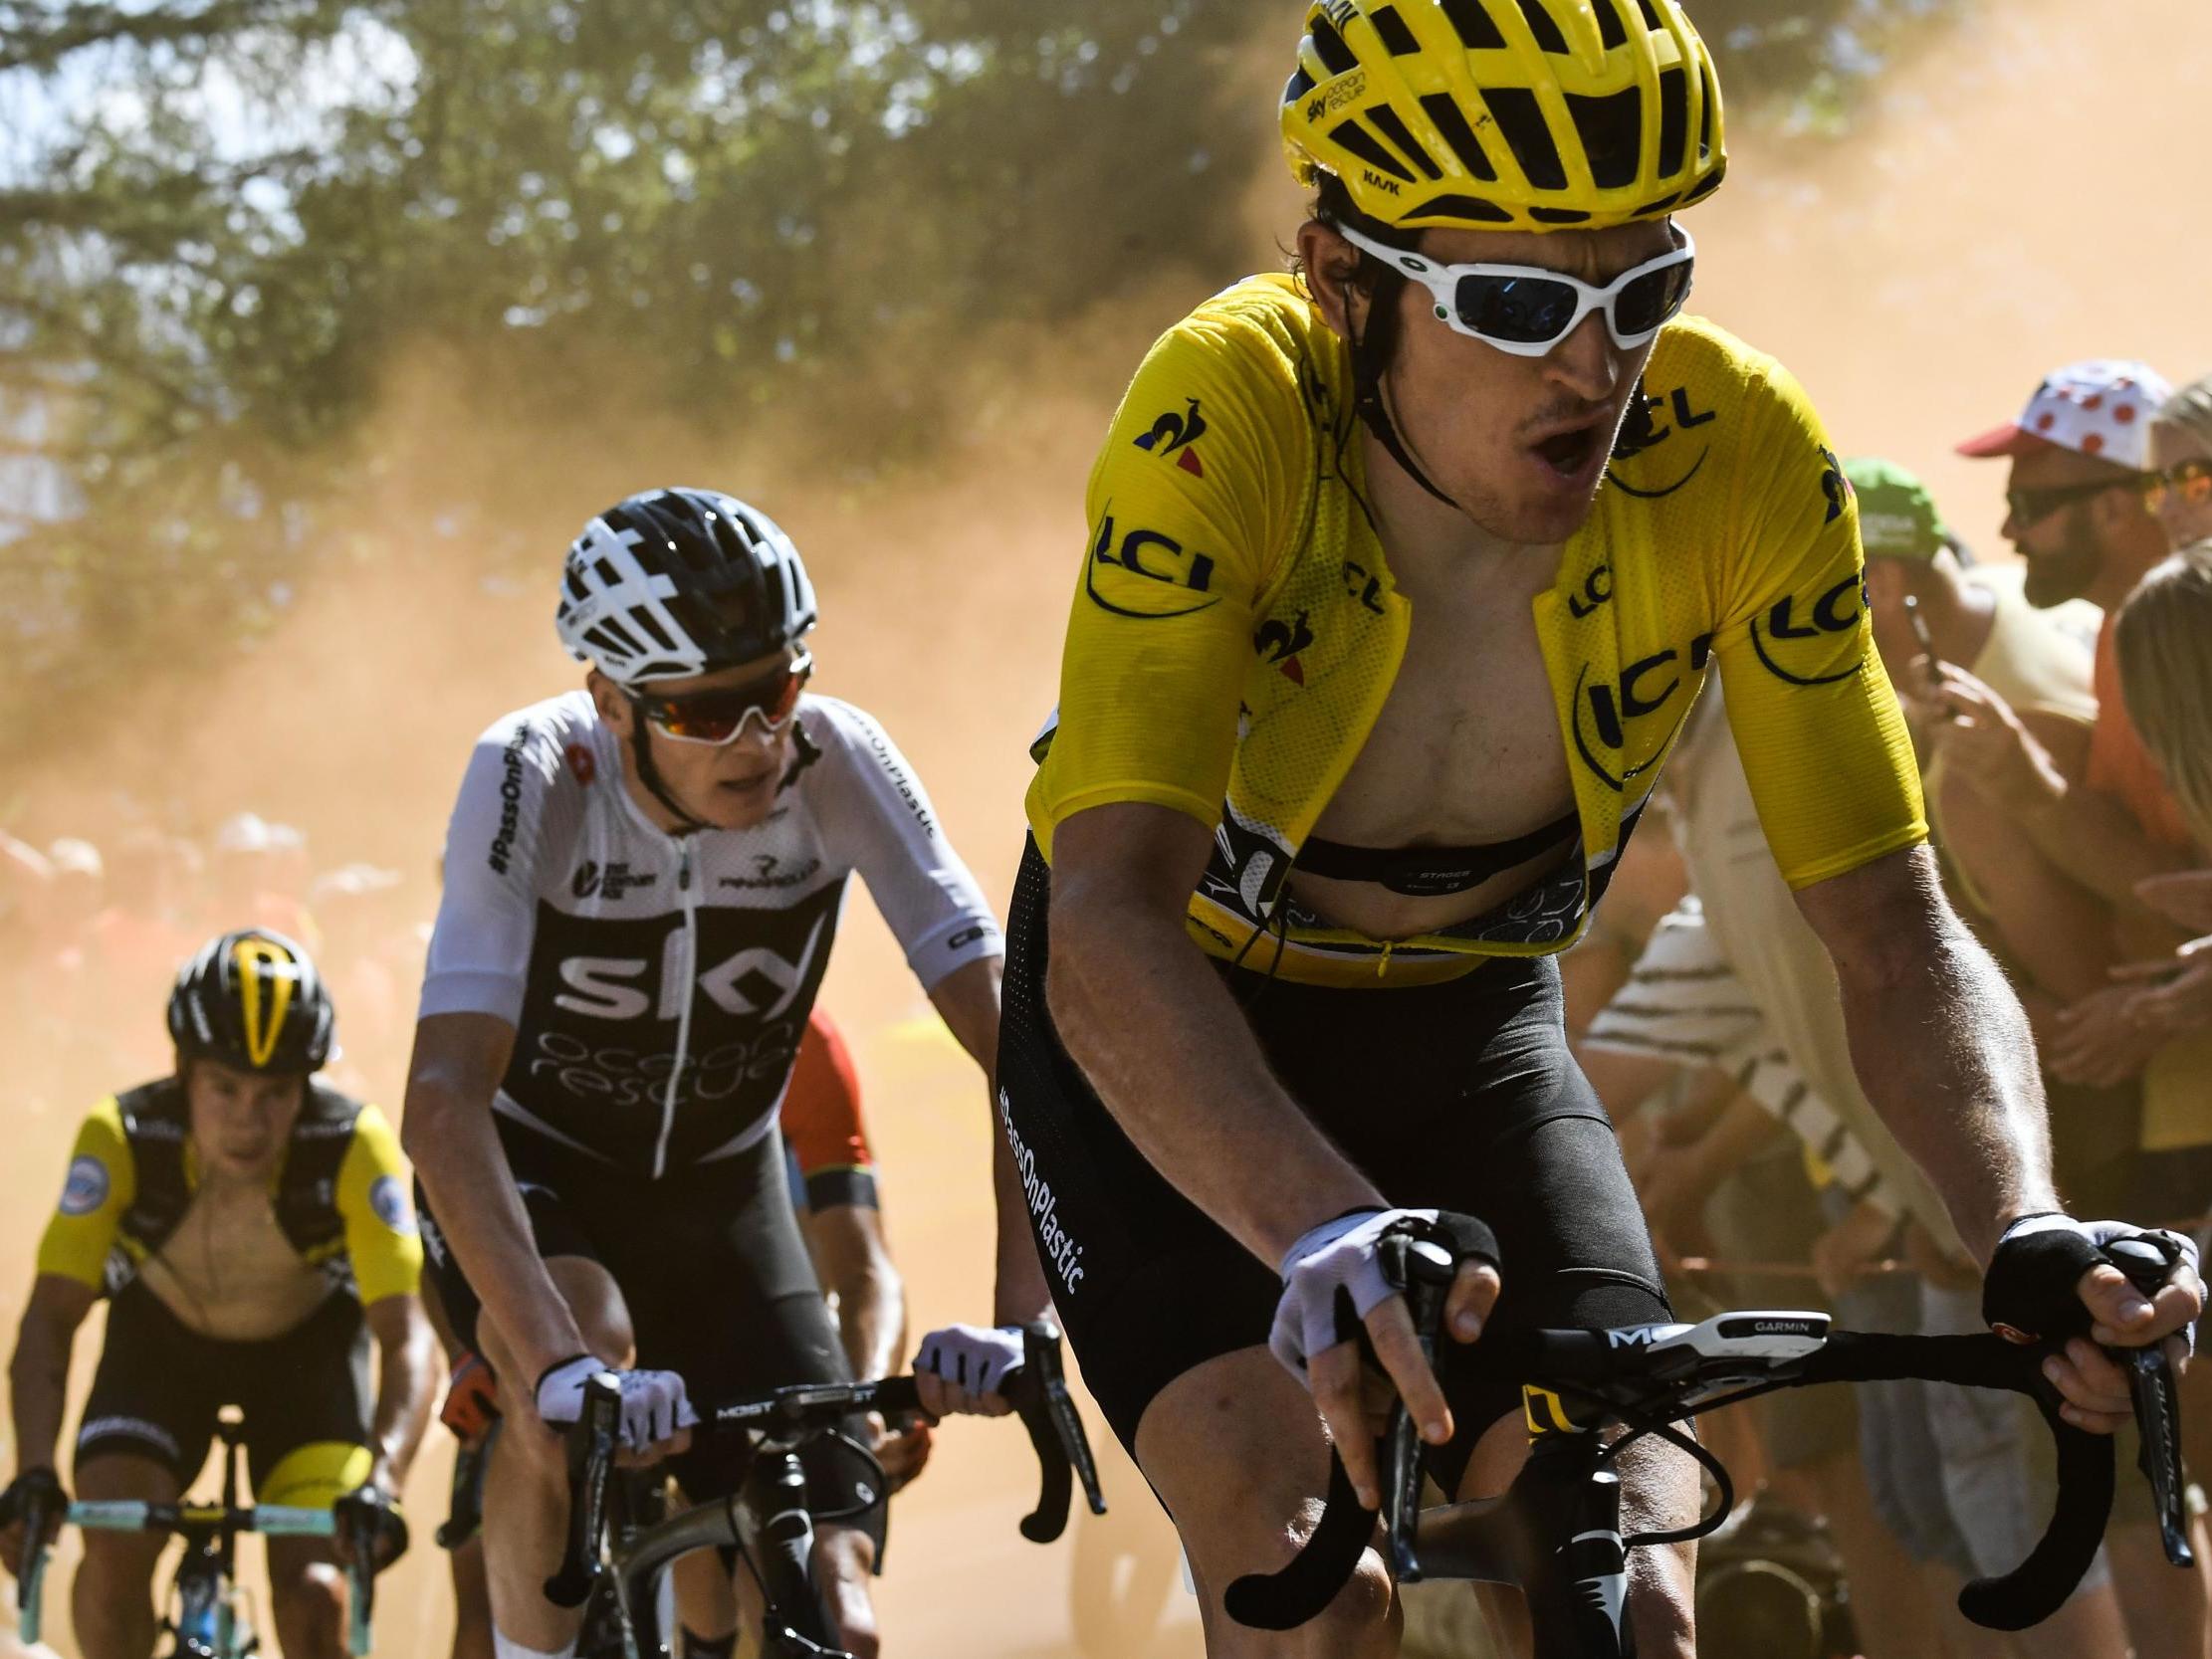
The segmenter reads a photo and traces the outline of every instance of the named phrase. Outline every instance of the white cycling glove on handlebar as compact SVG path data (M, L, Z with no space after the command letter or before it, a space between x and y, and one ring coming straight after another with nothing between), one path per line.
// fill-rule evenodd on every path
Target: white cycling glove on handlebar
M1284 1290L1278 1304L1268 1344L1270 1350L1302 1384L1309 1383L1307 1364L1314 1354L1360 1336L1366 1315L1397 1292L1390 1282L1377 1251L1385 1233L1402 1220L1413 1218L1435 1223L1438 1210L1358 1210L1314 1227L1294 1242L1280 1264Z
M986 1328L957 1324L929 1334L921 1343L914 1370L931 1373L979 1395L998 1393L1006 1375L1023 1364L1025 1355L1023 1332L1019 1327Z
M657 1370L616 1370L588 1354L580 1354L550 1368L539 1380L535 1396L538 1413L548 1425L562 1426L576 1423L581 1418L585 1383L603 1370L616 1376L620 1386L620 1439L623 1447L637 1452L669 1439L681 1429L695 1425L700 1419L688 1400L683 1379L676 1372Z

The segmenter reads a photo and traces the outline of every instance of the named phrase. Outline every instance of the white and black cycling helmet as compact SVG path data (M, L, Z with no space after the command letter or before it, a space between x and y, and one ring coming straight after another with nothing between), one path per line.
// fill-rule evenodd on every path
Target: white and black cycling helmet
M564 566L555 628L565 649L626 689L653 680L692 677L774 654L798 641L818 620L813 589L792 541L765 513L721 492L672 487L634 495L594 517L571 545Z
M167 1027L181 1061L207 1057L249 1072L304 1075L320 1070L330 1059L333 1046L334 1011L326 986L305 948L272 930L252 929L226 933L209 940L180 970L168 1002Z

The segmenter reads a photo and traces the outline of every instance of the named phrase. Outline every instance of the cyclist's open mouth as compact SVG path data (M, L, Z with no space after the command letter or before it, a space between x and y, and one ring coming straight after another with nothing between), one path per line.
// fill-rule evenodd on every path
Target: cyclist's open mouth
M1549 434L1530 446L1531 455L1559 484L1570 489L1587 489L1595 486L1597 474L1604 466L1606 424L1602 416L1572 427Z

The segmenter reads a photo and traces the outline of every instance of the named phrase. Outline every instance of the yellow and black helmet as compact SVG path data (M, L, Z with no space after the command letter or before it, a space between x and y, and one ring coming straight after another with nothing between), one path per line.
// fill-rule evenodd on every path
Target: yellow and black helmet
M1360 212L1390 227L1545 231L1601 228L1662 216L1704 198L1720 184L1726 167L1721 97L1711 57L1676 0L1314 0L1280 112L1286 150L1301 183L1324 171L1340 179Z
M304 947L269 929L225 933L208 941L179 971L166 1011L169 1031L181 1060L208 1058L251 1072L306 1075L324 1067L332 1049L334 1012L326 987Z

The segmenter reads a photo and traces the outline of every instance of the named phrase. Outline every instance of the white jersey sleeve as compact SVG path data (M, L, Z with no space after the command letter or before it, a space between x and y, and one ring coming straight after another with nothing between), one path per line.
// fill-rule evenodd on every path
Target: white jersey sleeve
M498 722L479 739L466 770L449 826L442 868L444 894L428 950L419 1014L486 1013L516 1024L523 1008L536 927L541 868L565 857L580 814L579 790L567 756L587 725L570 703L589 700L579 692L521 711Z
M1004 954L1000 926L975 879L948 840L918 775L875 718L834 698L809 699L809 734L823 753L807 782L818 824L834 859L859 872L884 920L903 945L909 966L926 991L967 963Z

